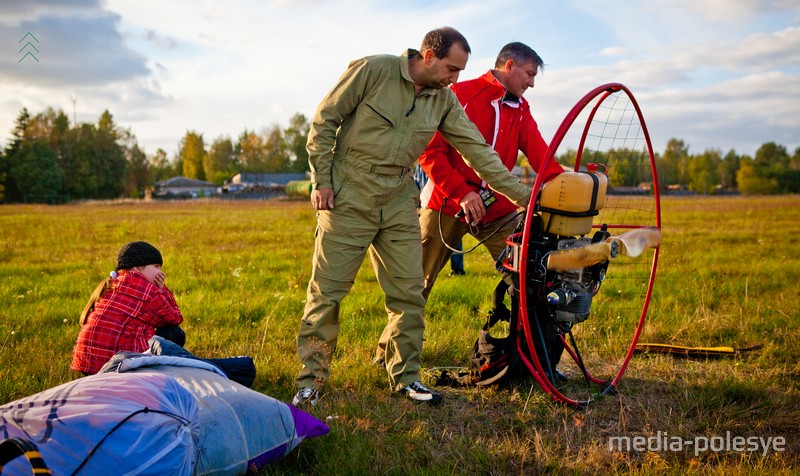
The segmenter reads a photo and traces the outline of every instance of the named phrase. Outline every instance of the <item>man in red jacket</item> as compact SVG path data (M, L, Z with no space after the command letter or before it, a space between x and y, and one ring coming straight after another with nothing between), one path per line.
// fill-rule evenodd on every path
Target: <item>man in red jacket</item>
M454 248L466 233L472 233L479 241L490 235L499 226L503 227L484 243L495 261L505 248L505 238L513 232L516 223L513 219L518 207L502 195L496 193L486 201L493 201L487 209L480 194L490 192L487 186L464 161L461 156L438 132L418 160L430 180L423 191L420 217L423 245L423 265L425 280L424 297L427 298L439 273L453 253L443 242ZM533 87L537 72L543 69L543 61L534 50L522 43L513 42L504 46L498 55L494 69L475 79L451 85L465 111L484 138L495 149L505 166L510 170L516 165L519 151L525 154L531 167L538 173L545 173L547 181L562 172L562 167L553 160L544 171L539 171L547 150L547 146L530 111L530 106L523 96L528 87ZM464 217L457 216L461 211Z

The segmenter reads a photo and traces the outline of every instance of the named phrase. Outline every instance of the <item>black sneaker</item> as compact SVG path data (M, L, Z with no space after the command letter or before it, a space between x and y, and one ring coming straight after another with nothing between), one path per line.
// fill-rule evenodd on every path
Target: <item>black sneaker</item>
M443 401L443 397L440 393L432 391L427 388L419 381L415 381L401 390L400 393L404 394L411 400L429 403L435 405L440 403Z
M307 403L311 405L311 406L315 406L318 400L318 392L316 389L309 387L305 387L300 389L294 397L292 401L292 405L296 407Z

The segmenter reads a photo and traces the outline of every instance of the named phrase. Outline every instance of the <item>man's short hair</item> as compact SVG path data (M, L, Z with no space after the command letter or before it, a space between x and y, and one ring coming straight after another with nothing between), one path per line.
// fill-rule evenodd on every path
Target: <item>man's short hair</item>
M471 53L470 47L465 37L459 32L453 28L449 27L443 27L431 31L426 34L423 40L420 51L423 52L428 49L433 50L436 57L441 59L447 55L453 44L460 44L467 54Z
M512 42L505 45L498 54L495 65L495 68L501 68L510 59L519 64L531 62L536 66L537 70L544 70L544 63L540 56L531 48L523 43L519 42Z

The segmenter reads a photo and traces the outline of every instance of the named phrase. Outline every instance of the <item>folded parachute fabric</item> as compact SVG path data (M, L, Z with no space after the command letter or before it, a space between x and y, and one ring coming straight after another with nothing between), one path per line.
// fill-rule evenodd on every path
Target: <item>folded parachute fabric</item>
M144 353L131 352L121 351L116 354L99 370L98 374L107 373L119 373L128 372L137 369L159 365L164 366L187 367L196 368L212 372L227 379L227 375L220 369L212 364L201 360L184 357L155 355Z
M35 441L43 460L54 474L107 474L111 467L115 474L173 474L177 475L240 474L260 468L285 456L305 439L326 434L330 429L315 417L282 402L247 388L210 369L166 364L168 359L191 360L174 357L144 355L120 359L117 369L125 372L101 373L75 380L16 401L0 405L0 437ZM3 474L30 474L30 468L24 458L17 458L3 467Z
M249 388L252 387L256 374L255 366L252 358L247 356L242 356L223 358L201 358L194 355L182 347L170 341L159 336L153 336L148 343L149 347L147 353L155 355L161 355L182 357L194 359L209 363L215 366L224 372L227 377Z

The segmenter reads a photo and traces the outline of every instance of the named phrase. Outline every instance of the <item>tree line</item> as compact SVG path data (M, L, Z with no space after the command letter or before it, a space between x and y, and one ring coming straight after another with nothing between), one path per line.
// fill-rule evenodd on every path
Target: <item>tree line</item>
M672 189L685 190L701 194L711 194L737 192L747 195L756 194L771 194L800 193L800 146L790 155L784 146L771 142L762 144L753 157L737 154L733 149L724 154L719 149L709 149L694 155L689 153L689 148L681 139L669 139L663 154L655 154L659 190L668 191ZM602 163L615 173L610 174L612 187L638 187L645 183L652 182L648 157L642 150L612 149L603 153L585 151L581 159L582 164L590 162ZM556 157L560 164L574 165L577 151L569 150Z
M277 123L259 132L244 130L235 141L227 136L220 136L208 143L201 133L189 129L180 141L178 153L172 158L161 148L151 155L147 155L130 129L118 126L109 110L104 111L96 123L71 124L63 110L48 109L33 116L24 107L15 120L10 141L0 153L0 201L7 203L18 202L39 202L54 203L80 199L113 199L123 197L139 198L156 182L180 175L221 185L227 179L240 172L303 172L309 170L305 145L310 125L305 116L299 113L290 118L288 127L282 129Z
M24 107L15 120L11 139L4 150L0 150L0 199L4 202L54 202L81 199L111 199L123 197L140 197L156 182L179 175L222 185L225 180L240 172L303 172L309 170L305 146L310 125L305 116L298 112L284 129L276 123L258 132L245 129L234 141L228 136L219 136L209 143L200 131L188 130L180 141L178 152L172 158L161 148L151 155L147 155L130 129L118 126L109 111L104 111L96 123L71 123L63 110L48 109L33 116ZM733 149L724 154L716 148L692 155L684 141L673 138L656 158L660 190L679 188L702 194L733 192L756 194L800 193L800 146L791 155L784 146L771 142L762 144L753 157L737 154ZM613 149L604 153L585 153L580 162L601 162L613 171L611 187L635 187L652 180L647 165L649 158L640 151ZM555 157L563 165L574 165L576 154L573 149Z

